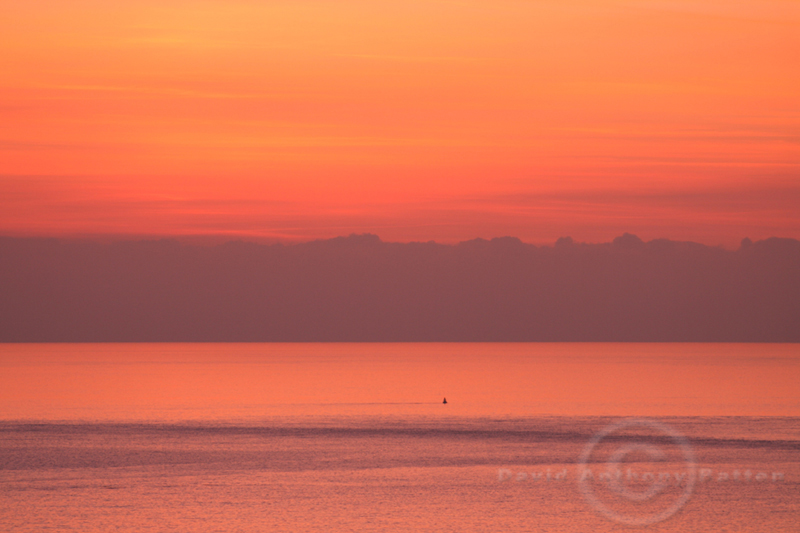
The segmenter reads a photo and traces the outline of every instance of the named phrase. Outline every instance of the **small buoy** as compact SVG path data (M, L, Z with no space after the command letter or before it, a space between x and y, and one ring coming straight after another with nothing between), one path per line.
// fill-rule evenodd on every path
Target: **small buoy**
M446 396L443 401L443 404L447 404L448 403L446 399Z

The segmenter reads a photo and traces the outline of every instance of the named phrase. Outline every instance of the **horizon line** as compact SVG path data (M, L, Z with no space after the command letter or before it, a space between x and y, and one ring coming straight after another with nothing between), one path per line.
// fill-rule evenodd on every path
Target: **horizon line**
M741 237L738 247L734 248L721 243L713 244L689 240L680 240L667 237L658 237L647 240L641 239L636 233L624 232L608 241L579 241L566 234L553 241L524 241L520 238L512 235L502 235L490 237L477 236L470 239L454 241L420 240L383 240L379 234L368 231L361 233L352 232L348 234L304 239L300 238L283 238L245 234L150 234L122 233L38 234L0 233L0 239L31 240L51 240L67 242L88 242L100 244L107 244L125 242L146 242L173 241L183 245L216 246L232 243L248 243L260 245L283 245L290 246L338 240L368 239L381 244L434 244L444 246L454 246L473 242L516 241L524 245L540 247L554 247L558 245L601 245L619 243L620 239L647 244L661 241L696 244L708 247L729 250L737 250L747 245L770 240L786 240L800 242L797 238L774 235L753 240L748 236Z

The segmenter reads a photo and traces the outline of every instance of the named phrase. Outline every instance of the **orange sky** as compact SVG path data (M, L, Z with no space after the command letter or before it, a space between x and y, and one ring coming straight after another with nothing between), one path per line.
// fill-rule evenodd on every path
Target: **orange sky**
M0 0L0 235L234 235L301 240L372 231L387 240L457 240L515 234L527 242L551 242L563 235L590 242L606 241L628 230L646 239L664 237L735 246L742 237L800 236L800 2L793 0L278 0Z

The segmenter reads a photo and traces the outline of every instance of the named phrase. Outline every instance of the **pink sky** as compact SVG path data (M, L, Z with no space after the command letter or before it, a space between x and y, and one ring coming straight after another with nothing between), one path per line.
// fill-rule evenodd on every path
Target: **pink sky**
M294 241L371 231L386 240L457 240L512 235L540 244L568 234L580 241L607 241L627 230L646 239L662 237L736 246L742 237L800 236L800 6L789 0L695 1L396 1L116 1L82 0L74 2L0 0L0 233L15 235L219 235Z

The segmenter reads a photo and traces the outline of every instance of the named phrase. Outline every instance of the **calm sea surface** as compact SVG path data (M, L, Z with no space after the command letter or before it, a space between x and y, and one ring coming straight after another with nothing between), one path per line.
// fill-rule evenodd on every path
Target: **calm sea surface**
M800 345L681 344L0 344L0 531L78 531L293 532L316 531L581 532L585 531L800 532Z

